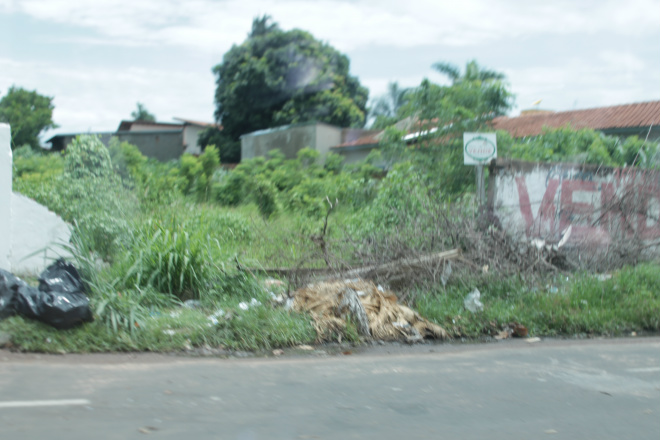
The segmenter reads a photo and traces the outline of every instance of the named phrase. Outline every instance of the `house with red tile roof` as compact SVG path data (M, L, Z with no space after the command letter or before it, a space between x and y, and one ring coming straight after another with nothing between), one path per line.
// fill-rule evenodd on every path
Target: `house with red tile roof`
M541 134L544 128L559 128L569 126L574 129L588 128L613 136L627 137L635 135L642 139L648 139L654 141L660 139L660 100L630 104L560 112L537 110L523 111L519 117L498 117L492 120L492 127L496 130L503 130L508 132L515 138L533 137Z
M562 112L557 112L545 110L527 110L517 117L498 117L492 120L492 129L508 131L515 138L531 137L540 135L544 128L559 128L569 126L574 129L590 128L608 135L626 137L635 135L642 139L653 141L660 141L660 101L645 102ZM349 163L364 159L370 151L378 147L383 132L367 133L356 139L348 140L330 148L330 151L344 155ZM416 119L407 118L399 123L399 129L409 132L404 139L408 141L413 141L417 138L426 134L430 134L437 129L424 129Z

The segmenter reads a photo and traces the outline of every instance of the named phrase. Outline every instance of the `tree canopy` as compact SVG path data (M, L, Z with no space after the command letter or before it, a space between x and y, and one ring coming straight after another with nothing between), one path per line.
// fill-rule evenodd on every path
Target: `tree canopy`
M41 95L36 92L23 89L12 86L4 97L0 101L0 122L8 123L11 127L11 148L14 149L25 145L29 145L33 148L39 148L39 134L43 131L57 127L52 118L52 114L54 107L52 102L53 98Z
M156 120L155 116L149 112L146 108L142 103L138 102L136 110L131 113L131 117L132 117L134 121L155 122Z
M370 116L376 118L371 128L376 129L384 128L394 123L399 119L400 111L409 100L411 93L415 90L412 88L403 88L399 86L398 82L392 82L388 84L388 89L386 93L375 100L373 107L370 112Z
M310 33L300 30L283 31L266 16L255 19L247 39L241 45L235 45L224 55L222 63L214 67L213 71L216 76L215 113L216 120L223 125L223 133L229 140L237 141L241 135L257 130L286 124L310 121L319 121L342 126L364 126L368 91L357 79L349 74L349 59L327 44L316 40Z
M434 68L446 74L451 80L451 85L438 85L425 78L420 85L407 93L405 103L398 112L398 118L411 117L418 122L412 128L420 135L415 138L414 149L401 139L404 134L391 127L387 130L383 145L386 158L391 162L409 160L425 171L431 186L441 184L443 192L450 194L462 192L472 185L473 176L465 171L463 164L462 139L463 133L490 129L487 124L492 118L506 113L512 107L513 97L508 88L503 74L481 68L474 60L467 64L466 71L462 75L459 68L446 63L435 63Z

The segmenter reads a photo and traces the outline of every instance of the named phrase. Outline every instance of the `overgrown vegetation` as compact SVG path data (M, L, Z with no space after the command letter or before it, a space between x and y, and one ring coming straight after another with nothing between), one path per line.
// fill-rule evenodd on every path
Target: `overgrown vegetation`
M340 156L302 149L295 159L286 159L280 151L242 162L231 171L221 168L219 149L209 144L201 156L183 155L177 162L161 163L143 156L135 146L113 140L107 149L96 137L80 136L63 153L39 153L28 147L14 150L14 189L49 207L73 225L72 241L65 244L90 289L90 298L96 321L73 330L59 331L16 317L0 322L0 331L8 332L18 349L42 351L169 350L206 346L234 349L261 349L310 343L317 338L309 316L271 307L269 289L262 283L265 269L289 269L288 289L308 282L303 269L322 269L339 274L348 267L383 263L454 248L462 249L463 257L449 272L446 264L423 267L407 278L386 281L405 301L458 337L493 336L510 323L524 324L532 335L616 334L660 330L660 277L657 262L621 268L627 259L620 259L606 269L621 269L606 281L597 281L580 262L552 260L508 237L478 210L473 195L473 176L462 163L462 132L487 130L489 119L507 110L512 100L502 76L469 62L464 73L441 62L437 68L451 76L452 84L444 87L427 81L408 91L396 111L397 118L409 116L414 142L403 140L404 132L388 127L379 150L359 164L344 165ZM498 134L499 156L529 160L561 160L620 166L658 167L657 145L634 138L622 140L587 130L566 129L549 130L537 138L518 141L503 133ZM484 312L466 312L462 300L476 286L483 293ZM357 340L354 325L348 325L343 340Z

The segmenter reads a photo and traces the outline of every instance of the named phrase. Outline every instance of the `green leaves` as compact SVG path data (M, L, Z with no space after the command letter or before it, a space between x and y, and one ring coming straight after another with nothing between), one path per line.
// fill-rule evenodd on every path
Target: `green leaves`
M275 24L269 24L269 16L254 20L252 32L246 41L238 46L234 46L223 56L223 62L212 69L216 76L216 119L222 122L224 134L231 140L238 140L241 135L257 130L285 124L315 120L342 126L360 126L364 124L368 90L360 85L357 79L349 75L349 61L347 57L328 45L317 40L310 33L300 30L283 31Z
M4 97L0 101L0 122L8 123L11 127L12 144L11 148L14 149L25 145L29 145L35 149L39 149L39 141L38 136L43 131L57 127L52 118L52 114L54 107L52 103L53 98L41 95L34 91L30 91L12 86Z

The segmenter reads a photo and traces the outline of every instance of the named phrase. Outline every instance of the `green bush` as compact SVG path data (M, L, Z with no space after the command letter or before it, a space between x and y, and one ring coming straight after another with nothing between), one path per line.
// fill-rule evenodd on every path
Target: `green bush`
M148 221L134 232L129 246L125 249L124 258L117 269L121 277L120 287L150 287L159 292L168 293L182 299L199 298L202 291L210 280L211 264L208 239L195 231L190 231L187 224L180 224L173 220L168 226L155 221Z
M250 196L256 204L262 217L268 218L277 213L279 209L277 199L277 192L273 184L265 178L261 177L257 177L252 183L250 187Z
M90 177L109 178L115 177L114 170L109 152L105 145L95 136L88 135L80 135L73 140L67 147L65 154L65 172L72 178L86 178Z

